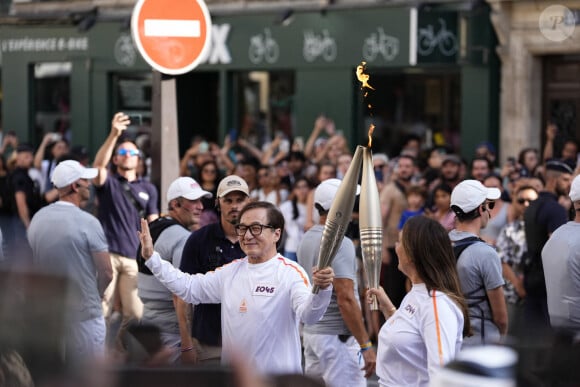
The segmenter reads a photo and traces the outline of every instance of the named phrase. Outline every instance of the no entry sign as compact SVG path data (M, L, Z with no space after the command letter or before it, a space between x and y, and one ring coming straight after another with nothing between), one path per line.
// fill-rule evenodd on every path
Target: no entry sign
M205 57L210 48L211 36L211 19L207 8L203 0L138 0L132 15L131 26L133 37L139 51L145 60L155 69L165 74L176 75L188 72L195 68Z

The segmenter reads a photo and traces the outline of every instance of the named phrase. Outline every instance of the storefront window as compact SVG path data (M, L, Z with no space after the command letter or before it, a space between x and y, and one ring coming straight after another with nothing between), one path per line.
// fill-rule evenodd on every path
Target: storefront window
M294 72L276 71L252 71L237 74L237 103L238 111L237 118L239 125L234 129L243 137L260 147L271 140L274 135L283 135L289 139L293 137L293 109L294 87Z
M392 74L386 73L374 75L371 84L377 91L370 94L370 100L372 117L367 113L367 121L372 121L376 126L373 142L377 149L381 149L393 156L398 154L406 138L410 135L419 136L426 147L437 146L448 146L459 153L460 110L460 79L457 73L449 73L439 74L431 72L427 74Z
M34 83L33 87L34 93L33 100L34 130L32 138L39 142L41 141L45 133L53 132L57 132L70 142L70 123L69 116L71 107L70 104L70 76L72 66L70 62L46 62L35 64L33 70Z

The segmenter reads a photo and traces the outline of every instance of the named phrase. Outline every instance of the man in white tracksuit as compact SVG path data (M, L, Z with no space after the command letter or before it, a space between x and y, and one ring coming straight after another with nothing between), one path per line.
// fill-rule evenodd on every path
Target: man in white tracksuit
M263 374L302 373L299 322L314 323L322 317L330 301L334 273L331 267L315 270L312 277L315 284L321 287L317 294L312 293L307 274L298 264L279 255L276 250L284 229L284 218L275 206L266 202L253 202L242 208L239 224L235 226L241 246L247 256L206 274L188 275L176 269L169 263L164 261L154 252L146 220L141 222L142 230L140 234L143 258L147 259L146 264L153 273L168 289L187 302L195 304L202 303L221 303L222 317L222 363L229 363L234 355L238 353L251 361L258 372Z

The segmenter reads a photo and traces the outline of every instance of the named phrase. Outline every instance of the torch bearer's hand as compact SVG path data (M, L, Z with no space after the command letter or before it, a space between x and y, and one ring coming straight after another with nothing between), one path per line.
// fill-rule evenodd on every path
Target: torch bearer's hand
M313 284L316 285L322 289L325 289L332 284L334 277L334 271L330 266L322 269L313 268Z
M396 308L382 287L379 286L379 288L371 288L367 289L367 302L370 304L373 300L373 296L376 297L379 304L379 308L387 320L396 310Z

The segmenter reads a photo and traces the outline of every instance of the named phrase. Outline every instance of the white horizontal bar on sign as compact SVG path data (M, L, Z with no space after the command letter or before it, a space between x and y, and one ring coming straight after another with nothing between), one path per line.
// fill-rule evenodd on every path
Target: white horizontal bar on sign
M200 20L188 20L166 19L146 19L144 22L144 28L145 36L152 37L201 37L200 24Z

